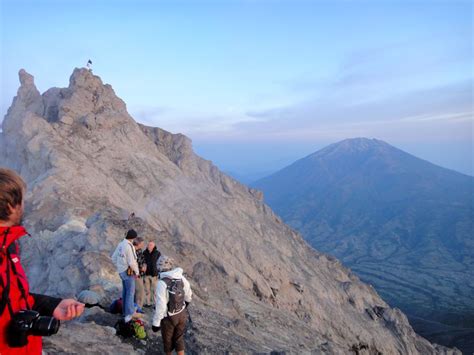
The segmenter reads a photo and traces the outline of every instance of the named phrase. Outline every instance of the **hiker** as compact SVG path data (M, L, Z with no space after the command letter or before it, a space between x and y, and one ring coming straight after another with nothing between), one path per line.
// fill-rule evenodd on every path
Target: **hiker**
M86 65L87 69L92 72L92 61L89 59Z
M160 273L155 293L156 304L152 322L152 328L153 332L158 332L161 328L164 350L165 354L171 354L174 349L178 355L184 355L184 351L185 347L184 338L185 329L188 317L187 307L192 298L192 293L189 282L183 275L183 269L175 266L174 260L168 256L162 255L158 260L158 269Z
M155 293L156 285L158 277L158 273L157 262L161 254L156 247L154 241L149 241L146 249L143 254L147 265L144 279L145 293L145 307L151 307L155 305Z
M28 281L21 263L19 252L19 244L18 240L28 234L26 230L21 224L24 211L24 197L26 190L26 185L22 178L13 171L8 169L0 168L0 354L25 354L38 355L42 354L42 336L55 334L59 328L59 321L69 320L79 316L84 310L84 304L72 299L63 299L37 294L30 293ZM32 333L24 325L31 326L36 335L29 335ZM42 327L38 327L41 320Z
M130 322L135 315L136 317L134 302L135 288L136 280L139 274L139 271L135 249L132 242L138 236L136 230L130 229L126 234L125 239L120 242L116 248L112 256L112 259L114 263L122 281L122 300L123 304L122 311L125 323Z
M135 298L135 302L138 307L139 314L144 312L142 310L144 301L145 294L144 283L144 278L147 267L143 253L144 241L142 237L137 237L133 242L137 256L137 260L139 271L138 277L136 281Z

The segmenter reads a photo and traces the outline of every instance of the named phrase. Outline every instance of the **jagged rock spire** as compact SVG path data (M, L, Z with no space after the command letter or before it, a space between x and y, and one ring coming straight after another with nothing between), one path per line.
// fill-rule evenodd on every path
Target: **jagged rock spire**
M12 104L7 113L2 124L2 130L6 131L10 129L14 129L19 124L18 120L25 115L25 112L29 112L38 115L42 115L43 111L43 105L41 95L34 83L34 77L23 69L20 69L19 76L20 86L14 99Z
M40 93L36 87L34 81L34 77L23 69L19 70L19 80L21 85L18 90L16 99L18 103L22 105L26 108L31 110L30 105L34 104L39 106L41 99ZM39 108L36 106L32 108L35 109Z

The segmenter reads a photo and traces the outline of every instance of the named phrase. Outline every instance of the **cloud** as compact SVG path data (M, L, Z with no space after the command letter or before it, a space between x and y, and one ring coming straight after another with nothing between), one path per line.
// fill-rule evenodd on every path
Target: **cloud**
M362 101L398 95L410 91L425 89L431 87L445 85L449 82L465 80L472 77L472 42L463 38L456 40L448 40L444 38L418 38L417 41L411 40L392 42L388 42L378 47L359 48L348 51L336 66L326 68L322 71L316 68L311 72L306 72L279 82L290 94L297 93L308 93L306 98L312 100L332 98L336 99L357 97Z
M473 111L465 111L463 112L459 112L439 114L428 114L413 116L405 117L398 120L398 122L411 122L415 123L424 122L436 121L457 122L469 122L473 121ZM383 121L379 121L379 123L384 124L388 122Z
M250 111L246 114L259 120L235 123L234 128L235 137L250 139L285 139L289 140L306 139L341 139L349 137L366 135L395 138L407 138L416 136L416 130L427 133L417 138L424 140L467 138L473 132L469 130L473 123L474 117L472 97L473 80L469 80L447 85L409 92L391 97L371 100L360 100L360 96L348 97L339 101L331 97L325 98L321 97L284 107L276 107L261 111Z
M190 111L183 109L157 106L155 107L130 107L130 114L138 121L147 125L156 126L177 133L183 133L190 136L199 135L210 135L214 136L222 134L228 134L232 132L235 126L241 124L261 121L264 120L239 112L235 107L228 107L223 113L209 112Z
M275 81L281 90L273 99L267 98L261 102L255 102L253 107L208 108L208 112L191 109L158 107L133 111L138 120L201 139L243 141L253 140L282 141L313 140L318 139L335 140L355 136L374 136L384 139L416 139L416 131L424 133L419 139L424 141L466 139L471 131L473 111L473 79L462 70L466 65L466 43L439 43L428 56L422 53L424 47L413 48L413 40L405 43L389 43L377 48L363 48L349 52L332 71L303 73L292 78Z
M152 125L158 121L159 121L161 117L168 113L170 113L171 109L167 107L161 106L136 106L130 108L131 115L140 122L145 124Z

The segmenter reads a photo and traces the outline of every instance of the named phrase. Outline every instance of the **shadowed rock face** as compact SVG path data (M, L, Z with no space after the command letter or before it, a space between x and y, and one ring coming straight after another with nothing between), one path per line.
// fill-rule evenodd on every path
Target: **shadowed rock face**
M215 353L225 351L239 352L306 351L338 353L452 353L452 350L433 345L416 335L401 312L388 306L371 287L364 284L336 260L311 249L298 234L288 227L263 203L259 192L244 186L223 174L211 163L194 155L189 138L138 124L130 117L122 100L116 97L112 88L86 69L74 69L68 89L53 88L40 96L30 75L20 71L22 85L3 123L3 132L0 137L0 164L14 168L28 181L26 221L32 237L23 241L23 257L33 291L64 296L76 295L83 289L94 290L106 301L119 295L120 283L109 256L128 228L134 226L143 237L156 240L160 250L178 260L187 273L195 294L192 309L192 343L188 343L192 351ZM49 351L69 351L72 342L91 348L86 329L82 335L82 327L102 327L83 319L83 323L73 323L63 329L63 337L48 338ZM113 352L106 344L120 342L119 337L92 338L100 352ZM137 217L126 220L131 211ZM107 334L108 328L96 332Z
M410 316L416 318L417 329L423 330L424 334L447 344L457 343L445 335L448 331L441 332L436 322L451 326L455 338L462 339L459 334L474 333L474 240L473 236L474 206L474 178L437 166L406 153L382 141L371 139L359 138L345 140L327 147L256 183L255 187L264 190L265 200L285 221L301 232L307 241L314 247L338 257L365 281L371 282L389 304L399 307ZM421 318L432 321L424 324ZM472 344L469 353L474 351Z

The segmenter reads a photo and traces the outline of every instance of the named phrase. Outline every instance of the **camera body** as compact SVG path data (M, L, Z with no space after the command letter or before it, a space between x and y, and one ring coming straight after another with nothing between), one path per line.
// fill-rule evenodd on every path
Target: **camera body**
M14 314L8 328L8 343L10 347L22 347L27 345L28 341L27 337L30 335L45 336L49 336L57 333L61 322L53 317L41 316L38 312L31 310L22 310Z

